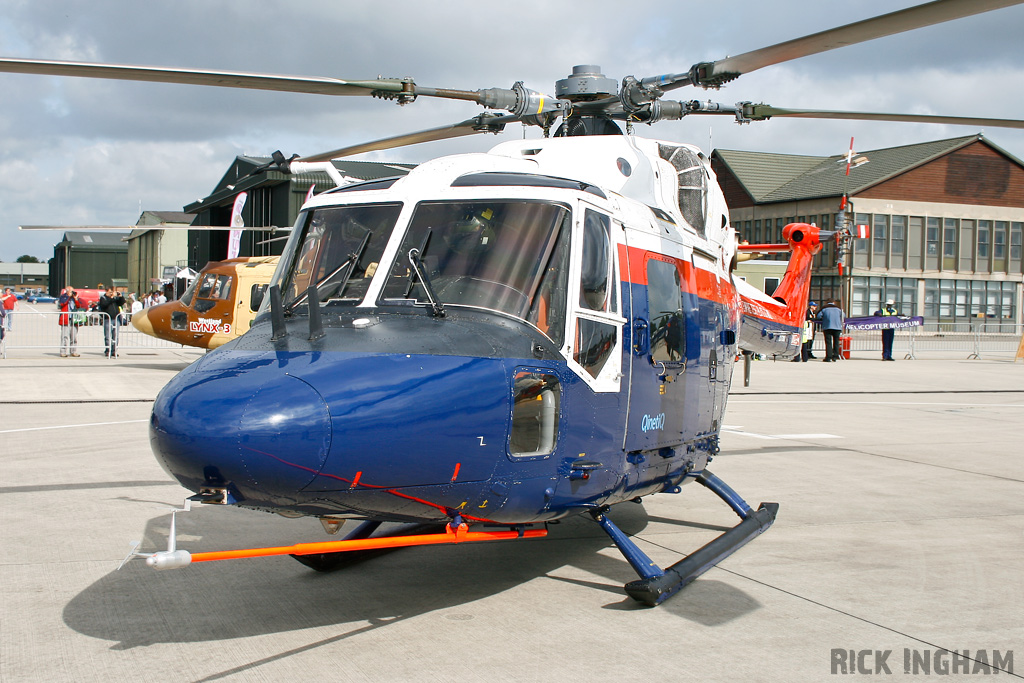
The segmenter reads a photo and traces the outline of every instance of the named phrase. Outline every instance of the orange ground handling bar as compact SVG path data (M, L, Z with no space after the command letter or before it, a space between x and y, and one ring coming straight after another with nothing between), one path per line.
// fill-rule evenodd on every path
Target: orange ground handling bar
M463 524L454 529L449 525L444 533L347 540L297 544L290 546L271 547L195 553L191 555L191 562L198 562L282 555L298 555L430 545L546 537L547 529L525 529L521 533L517 530L499 531L483 531L473 532L468 530L468 525Z

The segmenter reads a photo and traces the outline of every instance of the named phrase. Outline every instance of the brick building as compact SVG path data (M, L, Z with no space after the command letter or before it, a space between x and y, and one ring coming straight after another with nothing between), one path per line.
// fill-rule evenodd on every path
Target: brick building
M814 299L843 298L849 315L868 315L889 297L895 299L903 313L925 316L931 322L964 322L977 317L1021 323L1022 279L1022 230L1024 226L1024 163L979 134L965 137L856 153L847 177L845 154L822 157L716 150L711 159L730 208L730 218L741 239L754 243L781 241L781 227L790 222L808 222L831 230L844 191L853 203L855 223L870 226L870 239L856 240L845 262L844 277L840 280L831 246L816 258L811 295Z

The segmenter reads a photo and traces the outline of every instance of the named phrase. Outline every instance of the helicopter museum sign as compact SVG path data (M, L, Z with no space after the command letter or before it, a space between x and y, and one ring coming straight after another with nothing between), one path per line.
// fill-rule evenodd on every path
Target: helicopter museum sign
M860 317L847 318L844 323L847 330L867 331L872 330L895 329L902 329L923 326L923 316L864 316Z

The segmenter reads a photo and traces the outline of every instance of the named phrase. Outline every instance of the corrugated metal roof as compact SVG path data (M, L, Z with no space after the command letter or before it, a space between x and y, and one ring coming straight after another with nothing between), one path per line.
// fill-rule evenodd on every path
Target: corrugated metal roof
M125 232L89 232L83 231L77 232L69 231L65 232L61 244L69 243L73 249L86 250L95 249L102 250L127 251L127 244L120 239L130 234Z
M143 226L165 224L169 223L174 224L191 224L195 217L195 214L181 211L154 211L146 210L142 215L136 225Z
M845 176L846 164L846 153L824 157L801 157L768 153L717 150L716 154L720 157L758 204L840 196L845 192L852 195L983 138L981 134L969 136L896 147L856 152L855 156L862 156L868 159L867 163L851 168L849 177Z
M763 197L820 164L823 158L812 156L773 154L734 150L716 150L716 154L726 164L748 192L757 201L761 201Z
M319 172L286 175L276 171L270 171L254 176L246 176L253 168L270 162L272 157L238 156L211 194L203 199L185 206L185 210L200 211L207 207L219 205L233 199L238 193L255 187L275 185L282 182L289 182L299 188L305 188L315 183L320 189L327 189L334 186L334 182L327 173ZM356 178L360 180L369 180L407 174L416 164L407 164L341 160L336 160L332 162L342 175Z

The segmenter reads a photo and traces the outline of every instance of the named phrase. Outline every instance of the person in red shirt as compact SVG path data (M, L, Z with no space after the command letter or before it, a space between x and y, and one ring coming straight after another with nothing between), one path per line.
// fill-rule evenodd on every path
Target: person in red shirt
M77 327L73 319L73 313L78 307L77 293L72 289L67 288L62 290L58 302L58 307L61 313L57 320L61 328L61 357L79 357L77 350Z
M7 287L0 299L5 310L4 320L3 324L5 325L7 331L11 331L12 327L11 327L13 316L9 315L15 310L17 303L17 298L10 287Z

